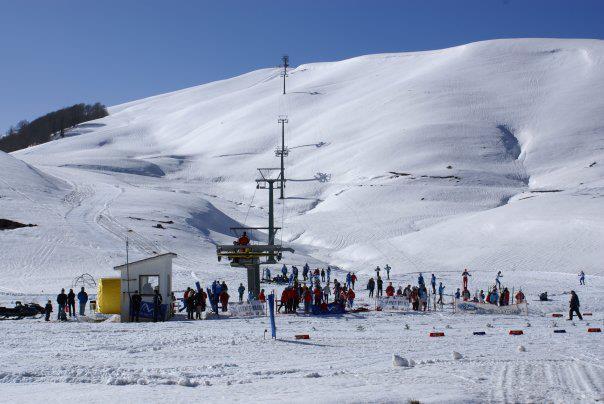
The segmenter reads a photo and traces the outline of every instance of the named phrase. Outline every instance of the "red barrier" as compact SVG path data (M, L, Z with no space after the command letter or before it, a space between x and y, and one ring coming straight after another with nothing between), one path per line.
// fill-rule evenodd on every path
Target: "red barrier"
M592 313L590 312L587 312L583 313L583 316L592 316Z
M559 313L554 313L553 312L552 317L554 317L558 318L563 317L563 314Z
M601 328L588 328L587 332L588 331L590 333L597 333L601 332Z
M310 336L307 334L303 334L299 335L295 335L295 339L310 339Z
M430 332L429 335L431 337L444 337L445 335L445 333L443 332Z
M523 331L521 330L510 330L509 333L509 335L523 335Z

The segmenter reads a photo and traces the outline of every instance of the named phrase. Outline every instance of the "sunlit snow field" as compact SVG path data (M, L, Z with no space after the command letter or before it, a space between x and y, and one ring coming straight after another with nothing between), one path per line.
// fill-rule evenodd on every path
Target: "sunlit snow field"
M0 304L52 298L79 275L115 276L113 268L126 260L125 237L129 235L131 260L166 251L175 252L174 285L176 290L222 278L231 286L245 281L243 272L215 259L215 243L232 243L231 226L267 226L267 190L255 190L256 167L278 167L274 151L280 140L279 115L287 115L286 199L276 204L278 239L297 251L283 258L287 265L337 266L336 278L355 270L363 288L376 265L391 264L395 285L415 283L418 272L435 273L452 293L465 266L472 272L472 288L487 289L500 269L507 287L524 290L531 304L529 318L455 315L449 312L415 315L370 312L326 319L301 316L278 317L279 341L265 340L266 318L136 325L75 323L61 324L33 320L0 321L0 391L4 400L19 401L79 399L96 402L157 400L188 401L192 399L344 402L403 401L410 398L423 401L568 402L603 400L602 334L587 334L585 321L602 326L604 276L604 44L598 40L517 39L480 42L438 51L364 56L339 62L302 65L292 69L287 80L288 94L282 96L279 69L262 69L238 77L112 107L108 117L78 126L65 138L0 157L0 217L38 226L0 232ZM583 309L595 313L581 324L557 320L568 334L554 336L551 311L567 311L568 290L578 291ZM392 353L416 360L414 369L392 368ZM549 291L555 301L544 304L533 301L541 291ZM446 338L432 339L426 335L433 328L446 330ZM578 288L577 272L586 271L587 286ZM308 342L294 342L294 333L311 333ZM506 335L511 327L527 331L520 338ZM485 337L473 337L472 330L487 330ZM359 303L372 304L361 291ZM254 240L265 240L266 234L253 233ZM454 350L465 358L453 360Z

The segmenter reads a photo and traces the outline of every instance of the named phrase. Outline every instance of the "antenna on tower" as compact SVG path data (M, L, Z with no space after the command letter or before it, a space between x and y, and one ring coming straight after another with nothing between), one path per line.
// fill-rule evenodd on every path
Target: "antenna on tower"
M282 63L283 61L282 68L283 66L283 71L281 74L283 78L283 94L286 94L286 91L285 80L288 75L287 73L287 69L289 66L289 59L288 55L283 55L282 58Z
M281 125L282 132L281 135L281 147L276 149L275 152L276 156L280 158L280 175L281 179L280 186L280 195L279 199L284 199L284 194L285 180L286 182L284 171L284 158L288 156L289 150L285 145L285 139L284 127L288 120L286 114L279 117L278 121Z

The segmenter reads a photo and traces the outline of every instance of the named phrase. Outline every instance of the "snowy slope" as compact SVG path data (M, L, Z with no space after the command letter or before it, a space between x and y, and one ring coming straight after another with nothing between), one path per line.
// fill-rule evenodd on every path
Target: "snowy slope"
M472 316L442 311L423 313L368 312L328 318L278 315L278 340L263 339L267 318L149 324L22 321L0 323L5 338L0 346L0 394L12 402L83 400L94 402L190 401L193 393L217 401L407 402L593 402L604 399L601 334L586 333L587 323L603 327L604 259L604 42L596 40L517 39L482 42L436 51L365 56L337 62L297 66L287 79L288 94L283 97L278 69L264 69L230 79L112 107L108 117L79 126L65 138L0 157L0 217L39 225L0 233L0 304L17 300L45 302L83 272L106 277L125 259L124 239L129 236L132 259L167 251L176 252L174 286L176 290L221 278L231 286L244 280L243 272L216 261L214 243L232 242L229 226L266 226L266 190L255 190L256 167L278 166L274 151L281 138L277 117L287 113L287 199L276 207L282 240L297 250L283 260L289 264L334 265L359 274L356 304L374 307L363 288L375 265L391 264L394 285L415 284L418 270L436 274L450 295L459 285L461 269L471 269L470 289L487 289L500 269L505 287L522 288L530 301L530 316ZM549 314L566 310L570 288L579 291L582 310L594 313L583 322L554 321ZM414 368L392 368L392 353L417 361ZM548 290L553 301L534 303L537 293ZM578 287L576 273L583 268L587 274L587 285ZM428 338L431 330L446 331L445 339ZM524 336L507 336L508 329L524 329ZM310 341L293 340L297 333L310 333ZM566 328L567 334L553 334L553 328ZM463 359L452 359L452 350L462 353ZM472 336L477 330L487 330L485 337Z
M561 40L529 39L480 42L438 51L364 56L339 62L302 65L289 72L287 96L281 95L279 69L262 69L238 77L112 107L109 116L75 130L73 136L15 153L16 157L70 184L73 198L57 198L55 210L67 211L61 224L89 235L73 241L69 248L75 255L87 245L97 251L71 265L71 254L39 263L32 257L12 256L8 247L1 256L33 271L45 270L45 280L56 287L81 272L108 273L126 255L120 239L132 228L137 239L134 248L142 256L158 250L173 250L181 256L177 261L182 287L192 282L191 272L202 278L240 275L220 270L213 256L213 242L231 242L228 227L238 224L266 225L266 190L254 191L256 168L279 165L273 151L279 142L278 115L288 114L286 134L291 153L287 160L287 200L275 209L284 225L283 242L293 243L300 255L290 261L316 260L367 273L387 262L399 272L458 270L466 264L476 271L503 269L576 273L579 268L601 275L604 232L602 197L604 166L604 42L596 40ZM8 233L1 235L6 246L20 243L20 238ZM0 274L5 287L12 288L20 280ZM175 222L162 231L151 227L160 220ZM3 204L0 216L10 216ZM33 238L41 229L27 230ZM31 293L39 287L33 284L26 288Z

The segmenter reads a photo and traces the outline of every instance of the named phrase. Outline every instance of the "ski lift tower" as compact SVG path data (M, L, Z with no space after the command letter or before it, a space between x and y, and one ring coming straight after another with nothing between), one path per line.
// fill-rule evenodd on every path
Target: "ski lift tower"
M260 265L275 264L282 259L282 252L295 252L292 248L285 247L275 244L275 236L277 231L282 229L274 226L274 199L273 195L275 184L283 181L280 174L271 179L271 174L275 172L279 172L280 168L258 168L260 178L256 178L257 189L268 189L269 193L269 210L268 227L244 227L230 228L235 232L239 231L268 230L268 240L266 244L230 245L217 245L217 252L218 262L225 256L230 262L231 267L243 267L247 268L248 289L256 298L260 291Z

